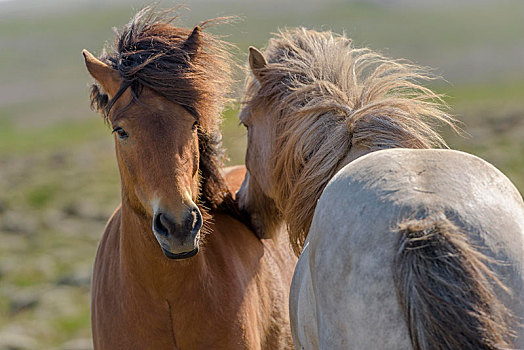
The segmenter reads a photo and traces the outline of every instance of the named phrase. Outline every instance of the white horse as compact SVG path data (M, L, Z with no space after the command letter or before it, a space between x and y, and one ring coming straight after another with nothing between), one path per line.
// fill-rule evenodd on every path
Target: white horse
M524 204L518 191L500 171L481 159L463 152L429 148L446 145L433 126L438 121L453 126L453 119L446 114L437 95L416 82L427 77L419 68L404 62L390 60L368 50L352 48L350 40L330 33L296 29L283 32L269 42L264 54L250 47L250 67L253 74L248 81L246 101L239 118L248 127L247 174L239 193L240 206L252 216L252 224L261 235L272 236L285 223L295 252L301 253L291 286L290 315L295 347L299 349L465 349L524 348L524 333L521 322L524 317Z

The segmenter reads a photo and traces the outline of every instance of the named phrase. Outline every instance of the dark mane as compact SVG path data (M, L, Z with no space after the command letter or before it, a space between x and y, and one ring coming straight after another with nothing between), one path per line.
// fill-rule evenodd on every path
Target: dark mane
M182 106L197 118L199 124L198 133L200 153L199 169L201 176L200 189L200 205L208 209L224 209L236 211L236 206L220 172L223 165L224 154L221 144L220 124L222 111L226 103L231 84L231 59L227 49L230 45L200 30L211 23L224 22L224 17L202 22L193 29L179 28L171 24L177 17L173 9L157 13L153 9L146 7L138 13L123 29L121 33L117 32L113 47L103 53L99 59L119 72L123 80L119 93L130 87L134 100L138 99L143 88L147 87L171 101ZM91 105L93 109L103 114L106 121L108 113L114 101L120 96L118 92L112 101L98 84L94 83L91 88ZM196 40L188 40L189 36Z

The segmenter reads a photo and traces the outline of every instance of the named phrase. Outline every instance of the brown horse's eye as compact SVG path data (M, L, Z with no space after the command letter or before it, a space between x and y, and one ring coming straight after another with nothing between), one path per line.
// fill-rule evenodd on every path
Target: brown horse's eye
M121 139L127 139L129 136L127 132L123 129L120 127L115 127L112 132L114 133L116 132L120 140Z

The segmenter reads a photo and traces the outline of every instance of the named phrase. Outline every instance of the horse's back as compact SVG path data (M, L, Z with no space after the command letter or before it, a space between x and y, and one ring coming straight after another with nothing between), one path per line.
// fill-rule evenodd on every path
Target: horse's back
M234 193L239 189L245 176L246 172L246 167L243 165L238 165L234 166L231 166L221 169L225 180L228 187L231 192Z
M299 275L293 278L292 296L300 285L312 284L313 295L301 295L296 302L299 306L308 302L316 308L317 320L304 319L299 307L293 331L295 337L301 324L309 324L318 328L318 341L321 348L369 348L406 349L411 347L410 337L394 282L394 269L399 240L398 225L404 220L431 213L440 213L451 219L482 252L501 263L488 264L496 272L498 277L512 292L511 296L494 286L495 294L517 318L524 318L523 294L524 246L524 205L520 194L506 177L491 165L476 157L461 152L446 150L418 150L395 149L374 152L355 160L338 172L326 187L318 203L308 237L308 258L299 260L297 268ZM524 348L524 336L521 329L515 329L519 336L515 343L516 348ZM315 298L304 302L301 298Z

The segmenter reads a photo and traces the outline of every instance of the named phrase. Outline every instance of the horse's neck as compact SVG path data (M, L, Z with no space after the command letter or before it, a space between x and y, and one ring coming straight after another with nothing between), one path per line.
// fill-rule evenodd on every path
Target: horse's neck
M121 210L120 233L119 241L120 251L120 269L123 279L123 283L145 285L154 294L161 296L179 285L186 285L194 282L199 284L198 277L205 275L200 271L204 269L205 259L202 252L187 260L171 260L164 256L159 245L152 232L152 219L137 212L123 199Z

